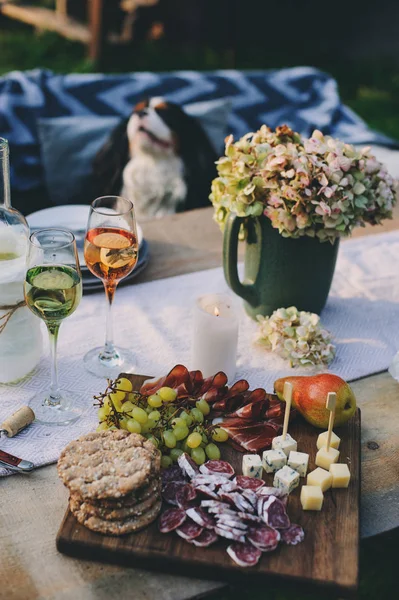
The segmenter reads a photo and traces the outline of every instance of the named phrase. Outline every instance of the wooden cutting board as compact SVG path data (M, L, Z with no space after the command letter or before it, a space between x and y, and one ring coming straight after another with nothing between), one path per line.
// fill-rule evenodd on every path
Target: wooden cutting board
M333 589L338 593L349 595L356 592L358 580L359 543L360 455L360 409L350 422L335 431L341 438L340 461L348 463L351 473L350 489L334 489L325 493L324 505L321 512L304 512L301 508L299 499L300 487L289 496L288 513L292 522L299 523L305 530L305 541L296 546L279 545L276 551L263 555L257 566L247 569L237 567L226 553L227 541L220 541L208 548L198 548L188 543L175 534L160 534L156 522L141 532L120 537L105 536L91 531L79 524L68 509L57 536L56 543L59 551L72 556L140 567L199 578L230 581L248 578L252 581L265 582L270 577L294 580L300 582L317 584ZM309 471L315 468L316 441L319 431L298 418L297 422L290 426L290 433L298 443L298 451L307 452L310 456ZM233 465L237 473L241 473L242 455L228 446L222 446L222 457ZM139 389L146 376L129 375L135 389ZM272 485L273 476L266 473L265 478L267 485Z

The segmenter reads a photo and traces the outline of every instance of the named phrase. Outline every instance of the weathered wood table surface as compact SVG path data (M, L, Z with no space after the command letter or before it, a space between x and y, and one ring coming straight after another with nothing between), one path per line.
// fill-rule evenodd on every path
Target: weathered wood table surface
M58 480L55 465L36 470L28 476L15 476L0 479L0 598L6 600L100 600L104 599L165 600L185 600L203 597L224 587L221 583L196 580L77 560L58 554L55 547L55 537L67 505L67 491ZM386 372L357 381L352 384L362 411L362 490L361 531L362 537L372 536L399 526L399 386ZM151 262L138 281L143 282L219 266L221 262L221 236L216 225L212 225L212 208L144 223L143 230L150 245ZM399 209L395 219L378 228L366 228L355 232L356 237L399 228Z

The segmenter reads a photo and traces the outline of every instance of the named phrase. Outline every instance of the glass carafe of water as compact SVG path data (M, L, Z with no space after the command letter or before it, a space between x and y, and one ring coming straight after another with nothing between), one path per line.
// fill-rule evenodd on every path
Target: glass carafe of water
M28 374L38 363L41 355L42 345L42 336L39 322L25 305L23 290L23 283L26 270L26 255L29 232L28 224L22 214L12 208L10 196L9 149L7 140L0 138L0 383L7 383L19 380Z

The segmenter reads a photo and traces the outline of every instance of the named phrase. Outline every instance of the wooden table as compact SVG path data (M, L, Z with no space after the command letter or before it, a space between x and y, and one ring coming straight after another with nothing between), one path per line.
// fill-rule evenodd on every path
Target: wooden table
M76 560L58 554L55 548L55 537L67 504L67 492L57 478L55 465L39 469L28 476L16 476L0 479L0 598L11 600L84 600L112 598L146 600L185 600L203 597L223 587L220 583L195 580ZM363 538L399 527L399 385L386 372L353 382L353 387L362 411L362 499L361 532ZM211 223L212 212L211 208L143 223L144 234L150 244L151 262L140 278L140 282L221 266L221 235L216 226ZM369 227L355 232L355 237L399 228L399 209L394 220L377 229Z

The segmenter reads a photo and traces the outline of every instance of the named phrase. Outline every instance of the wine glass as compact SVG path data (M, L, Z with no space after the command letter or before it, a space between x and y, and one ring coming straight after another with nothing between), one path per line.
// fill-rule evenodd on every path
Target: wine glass
M119 281L131 273L137 264L138 256L138 246L135 215L133 205L129 200L116 196L105 196L95 199L91 205L84 245L84 256L87 267L94 275L103 281L107 300L106 339L104 348L94 348L85 355L84 362L87 370L96 375L114 379L121 371L133 373L135 366L134 356L129 349L123 349L115 346L113 340L112 315L112 306L116 289Z
M26 304L34 314L43 320L47 327L49 334L51 361L51 380L49 392L40 392L32 398L29 404L35 414L37 422L47 425L67 425L77 420L82 412L79 406L79 399L74 392L60 390L58 383L56 354L58 334L62 320L71 315L76 309L80 302L82 295L82 287L81 274L74 235L67 230L55 228L38 230L30 235L27 259L27 271L24 283L24 293Z

